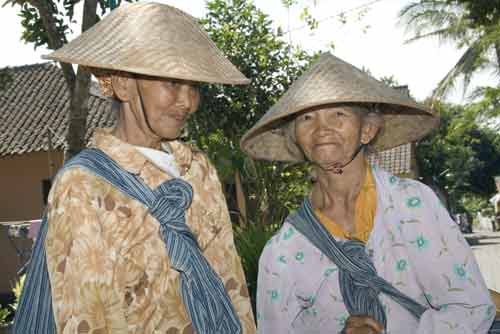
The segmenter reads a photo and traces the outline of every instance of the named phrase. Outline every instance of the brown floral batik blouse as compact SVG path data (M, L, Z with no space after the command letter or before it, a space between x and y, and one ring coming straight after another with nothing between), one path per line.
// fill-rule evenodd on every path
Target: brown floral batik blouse
M119 334L144 333L185 334L194 332L181 298L179 284L179 273L171 267L159 230L159 225L142 204L125 195L105 181L82 169L75 168L67 170L56 179L49 198L48 215L49 228L46 243L48 267L52 289L53 304L58 333ZM186 213L186 222L197 237L204 255L223 281L241 321L244 334L253 334L256 330L241 262L234 245L232 229L225 200L216 171L204 154L179 141L168 142L182 176L194 189L193 203ZM127 171L141 177L149 187L154 188L171 177L156 166L132 146L114 137L109 129L98 129L95 133L90 146L101 149Z

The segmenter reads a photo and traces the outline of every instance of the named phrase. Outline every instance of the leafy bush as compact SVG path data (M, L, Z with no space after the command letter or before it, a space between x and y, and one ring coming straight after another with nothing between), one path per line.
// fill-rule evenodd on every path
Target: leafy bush
M20 277L19 281L17 281L12 291L14 295L15 299L14 303L11 304L4 308L0 309L0 326L7 326L12 324L15 311L16 311L19 300L21 294L25 279L25 275L24 275Z
M480 212L482 216L494 216L494 211L493 206L489 203L488 198L474 194L470 193L466 194L461 198L460 203L466 212L469 212L473 217L475 223L477 218L477 213Z
M264 247L268 241L280 226L280 224L263 225L257 224L249 224L246 228L235 227L234 231L236 248L240 256L245 274L254 314L256 314L256 299L258 270L258 261Z

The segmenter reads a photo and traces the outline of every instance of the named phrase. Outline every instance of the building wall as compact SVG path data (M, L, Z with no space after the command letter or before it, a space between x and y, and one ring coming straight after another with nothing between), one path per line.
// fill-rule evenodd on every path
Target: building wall
M25 154L0 157L0 269L0 297L9 293L16 279L16 272L21 266L23 261L19 258L16 248L20 251L29 251L31 247L31 240L16 238L9 239L7 235L8 226L4 222L40 219L43 212L42 181L50 176L49 157L48 152L34 152ZM63 152L53 152L51 155L54 172L61 166L63 159Z

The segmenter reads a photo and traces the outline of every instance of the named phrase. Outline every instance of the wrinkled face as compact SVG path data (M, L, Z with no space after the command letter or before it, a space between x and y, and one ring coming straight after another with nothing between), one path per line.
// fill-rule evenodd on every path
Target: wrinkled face
M194 82L179 80L171 80L155 78L142 78L136 80L139 91L142 98L142 103L149 125L155 134L165 139L174 139L178 137L189 116L197 110L199 105L200 95L198 88Z
M363 124L361 114L351 107L347 106L328 106L328 107L317 109L303 113L296 118L295 123L295 138L298 145L302 150L308 160L319 166L327 167L337 163L347 163L361 143L368 143L373 137Z

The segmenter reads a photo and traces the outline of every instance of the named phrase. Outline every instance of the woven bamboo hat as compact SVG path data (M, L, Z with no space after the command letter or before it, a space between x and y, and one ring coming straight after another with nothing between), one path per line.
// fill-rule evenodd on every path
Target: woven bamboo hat
M384 127L371 144L378 150L383 150L420 139L437 125L439 120L432 112L417 104L410 98L378 81L350 64L328 53L324 53L302 76L293 83L289 89L267 113L244 135L240 143L243 150L252 157L258 159L299 162L305 160L302 152L286 133L285 129L289 121L295 118L300 112L310 108L325 105L335 105L348 103L365 104L369 106L376 105L384 119Z
M121 71L166 78L180 79L200 82L230 84L248 84L249 80L230 62L209 38L207 34L202 30L193 17L171 6L155 3L140 3L140 2L121 6L114 10L101 21L72 41L61 48L42 58L83 65L90 68Z

